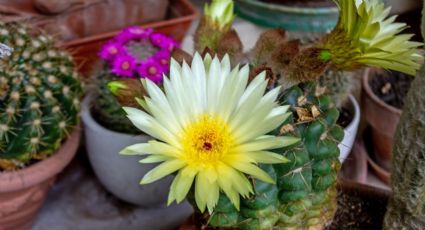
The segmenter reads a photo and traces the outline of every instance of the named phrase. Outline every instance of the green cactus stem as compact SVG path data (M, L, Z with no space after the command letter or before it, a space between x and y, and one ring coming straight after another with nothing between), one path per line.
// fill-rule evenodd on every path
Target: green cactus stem
M43 159L54 153L60 146L63 139L67 137L78 122L79 100L82 94L82 87L74 68L73 60L66 52L56 49L51 38L41 33L34 33L22 24L8 24L0 23L0 42L14 49L11 56L0 60L0 170L12 170L24 167L33 160Z

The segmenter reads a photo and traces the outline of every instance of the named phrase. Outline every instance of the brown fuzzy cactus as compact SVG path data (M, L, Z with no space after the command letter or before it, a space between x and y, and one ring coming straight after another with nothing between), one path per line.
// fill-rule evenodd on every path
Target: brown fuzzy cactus
M425 64L415 78L405 99L405 104L395 136L395 140L394 144L391 177L391 186L393 191L393 195L390 200L384 222L384 229L408 229L417 230L424 229L425 223L425 118L424 114L425 108L425 71ZM424 6L422 21L422 34L425 35L425 8Z

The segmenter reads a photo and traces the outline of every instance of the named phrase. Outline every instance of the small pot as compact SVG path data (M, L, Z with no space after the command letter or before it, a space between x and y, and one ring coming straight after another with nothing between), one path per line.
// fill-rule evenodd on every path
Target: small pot
M351 151L355 140L360 120L360 109L359 105L357 101L353 95L349 95L349 102L351 102L347 105L349 110L349 111L353 113L353 119L350 123L344 130L344 137L342 141L338 146L340 150L340 154L339 159L341 163L343 163Z
M150 136L146 135L135 136L110 130L102 126L92 117L91 110L91 104L93 99L93 95L88 95L83 101L81 114L84 125L86 148L91 165L96 175L107 190L120 199L130 203L144 207L150 207L166 204L169 189L172 179L171 175L151 184L141 186L140 181L145 174L156 166L156 164L140 164L138 161L142 158L139 156L123 156L118 153L126 147L133 144L146 142L152 139Z
M371 127L371 133L373 142L376 161L377 164L388 171L390 168L392 152L393 138L401 114L401 110L385 103L385 102L375 95L370 86L372 76L376 75L380 70L372 68L368 68L364 73L362 84L363 91L362 96L362 102L365 118Z
M78 126L70 137L65 141L57 152L48 158L23 169L9 172L0 172L0 229L5 230L22 230L27 229L31 226L38 211L46 198L49 188L54 182L57 176L70 162L73 158L79 145L81 132Z

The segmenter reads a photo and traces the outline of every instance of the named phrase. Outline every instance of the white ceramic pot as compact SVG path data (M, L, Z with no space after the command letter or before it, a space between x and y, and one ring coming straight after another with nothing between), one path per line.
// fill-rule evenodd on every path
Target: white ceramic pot
M143 176L157 164L141 164L137 162L142 158L139 156L123 156L118 153L127 146L134 144L148 141L152 137L145 135L136 136L115 132L102 126L93 119L90 109L93 96L88 95L85 99L82 104L81 114L84 125L86 150L93 169L98 178L107 190L117 197L125 201L144 207L149 207L159 205L165 205L172 179L171 175L153 183L143 186L139 184Z
M338 146L340 150L340 154L339 159L341 163L345 160L351 151L355 140L360 120L360 109L359 105L357 101L353 95L349 95L349 101L351 102L348 109L354 113L354 115L353 119L350 123L344 130L344 137L342 141Z

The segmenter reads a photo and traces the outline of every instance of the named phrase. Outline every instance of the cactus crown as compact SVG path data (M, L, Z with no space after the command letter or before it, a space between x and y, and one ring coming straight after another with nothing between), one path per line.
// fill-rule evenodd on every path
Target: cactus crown
M0 170L10 170L23 167L33 160L43 159L54 153L59 147L62 141L78 123L79 99L82 94L82 87L77 74L74 70L73 60L68 54L55 48L53 40L49 37L41 33L32 33L25 25L15 24L6 24L0 23L0 42L14 49L10 56L0 60Z

